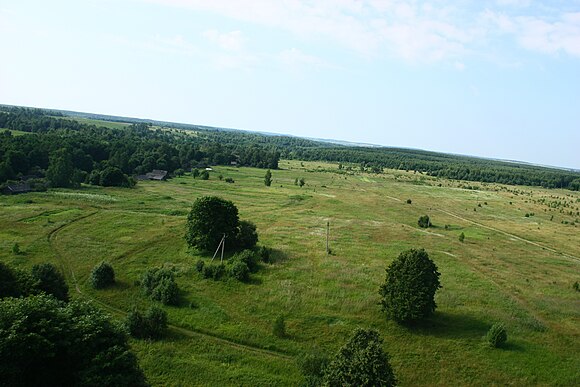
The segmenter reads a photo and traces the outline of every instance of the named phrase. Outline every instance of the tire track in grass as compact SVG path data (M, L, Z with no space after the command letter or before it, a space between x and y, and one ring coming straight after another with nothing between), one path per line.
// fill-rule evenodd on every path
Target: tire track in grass
M129 313L90 296L83 292L79 286L73 268L60 252L54 243L60 231L69 226L77 222L98 214L101 210L98 210L74 219L69 222L59 226L52 230L47 234L47 239L50 247L61 264L64 272L70 274L76 292L80 295L99 305L113 314L124 317ZM267 356L288 360L293 360L293 357L284 353L234 341L226 339L212 333L199 330L190 329L168 324L169 329L185 336L205 339L241 350Z
M438 211L444 213L448 215L483 228L489 229L489 230L503 234L516 240L524 242L532 245L549 251L567 258L580 262L580 258L566 253L561 252L551 247L547 246L541 244L510 233L494 227L490 226L468 219L462 217L458 215L448 211L440 209L435 209Z

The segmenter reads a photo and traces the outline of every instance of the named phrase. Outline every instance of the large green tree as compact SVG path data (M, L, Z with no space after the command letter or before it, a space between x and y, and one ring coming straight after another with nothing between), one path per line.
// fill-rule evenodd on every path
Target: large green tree
M440 274L435 264L424 249L412 249L402 252L387 268L385 283L380 286L379 293L381 297L380 303L388 318L401 322L410 322L422 319L432 314L436 307L434 297L437 290L441 287L439 279Z
M382 348L382 340L377 330L357 328L354 332L352 336L349 340L338 352L326 369L323 381L324 386L354 386L358 387L369 386L395 386L397 381L389 362L389 356Z
M73 183L74 168L71 154L66 148L62 148L50 155L49 164L46 174L46 176L52 187L71 187Z
M48 295L38 295L24 298L10 298L0 302L0 384L10 386L143 386L147 384L135 356L130 350L124 330L98 309L87 302L76 301L66 304Z
M64 277L52 263L43 263L32 266L31 277L36 281L35 286L38 290L43 291L54 296L58 299L63 301L67 301L69 297L68 293L69 289Z
M204 251L211 251L216 249L225 234L227 240L235 242L238 231L239 221L237 207L230 201L214 196L204 196L196 200L193 204L191 211L188 215L185 238L189 246L197 248ZM230 249L236 246L236 243L226 243L226 249Z

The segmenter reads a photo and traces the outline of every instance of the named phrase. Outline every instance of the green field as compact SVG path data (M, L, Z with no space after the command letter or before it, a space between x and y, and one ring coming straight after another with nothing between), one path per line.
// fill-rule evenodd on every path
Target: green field
M0 133L6 132L10 132L13 136L18 136L30 134L30 132L26 132L17 130L13 130L4 128L0 128Z
M371 327L380 331L400 385L578 385L580 381L580 295L571 285L580 279L580 192L479 183L479 190L461 188L465 184L399 171L387 171L383 174L339 174L336 164L282 160L270 188L263 185L263 169L215 167L208 182L185 176L165 182L140 182L135 189L91 187L0 197L0 260L23 268L45 260L58 264L66 275L74 297L92 298L117 317L137 306L143 308L151 304L135 283L147 268L164 264L178 268L177 281L184 295L181 307L166 307L172 327L168 338L161 341L130 341L150 382L154 385L247 385L251 386L300 385L302 378L296 362L303 354L317 349L333 355L356 327ZM235 202L242 218L256 223L261 243L274 249L274 263L264 265L248 285L231 280L216 282L202 279L193 267L199 256L188 251L183 237L186 217L192 202L202 195L217 195ZM404 249L424 247L440 269L442 287L436 295L437 311L427 322L406 328L386 320L378 308L378 288L384 280L386 266ZM92 267L103 259L112 263L118 282L111 290L95 291L87 283ZM497 320L506 323L509 344L503 349L489 349L482 339L489 327ZM271 324L279 314L286 317L288 338L273 337ZM428 213L434 226L427 230L417 228L417 218ZM329 220L332 255L325 254L325 229ZM218 180L218 174L235 179L234 185ZM15 256L11 248L17 241L23 253ZM304 177L305 187L294 186L294 179ZM465 243L458 242L459 233L465 233Z

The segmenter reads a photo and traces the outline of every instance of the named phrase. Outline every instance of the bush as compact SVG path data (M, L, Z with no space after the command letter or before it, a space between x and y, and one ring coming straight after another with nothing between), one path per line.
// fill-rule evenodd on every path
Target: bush
M331 361L326 355L319 353L310 353L298 358L298 366L305 380L303 385L307 387L316 387L321 385L325 371Z
M143 374L138 365L136 356L131 352L125 331L106 314L90 303L75 300L67 304L57 301L53 296L37 295L24 298L12 298L0 302L0 384L4 386L143 386L147 385Z
M490 347L497 348L502 346L507 340L507 332L503 324L499 323L494 323L487 333L486 339Z
M152 300L160 301L168 305L177 305L179 300L179 289L175 281L173 271L167 268L162 267L160 268L151 268L145 272L141 279L141 285L145 294L149 296Z
M386 276L385 283L380 287L379 292L381 299L380 303L388 318L401 322L410 322L422 319L432 314L437 306L434 299L435 293L440 286L439 278L440 274L435 264L424 249L412 249L401 253L397 259L392 262L386 270Z
M579 291L580 291L580 284L577 280L572 286L574 290Z
M20 247L18 243L14 243L12 249L12 253L15 255L20 255L21 253Z
M196 267L196 271L201 272L199 273L203 272L204 267L205 263L202 259L200 259L196 262L195 269Z
M104 186L110 186L131 187L134 185L132 180L128 178L128 176L123 173L119 168L113 167L109 167L105 169L100 173L99 185Z
M237 248L242 249L250 249L254 247L258 241L258 235L256 231L256 226L252 222L246 221L240 221L239 224L235 244Z
M465 236L463 232L459 235L459 237L458 238L460 242L464 242Z
M205 170L201 172L199 176L201 180L209 180L209 172L206 170Z
M382 348L382 340L376 330L359 328L354 331L353 335L347 343L340 349L326 370L323 381L323 386L395 386L397 382L389 361L389 356Z
M419 218L418 223L419 227L423 228L427 228L431 226L432 225L430 221L430 219L428 215L424 215Z
M247 282L250 277L250 271L247 264L240 260L236 260L229 266L228 271L228 275L232 278L236 279L242 282Z
M233 178L229 177L227 177L226 179L225 177L225 182L228 183L233 183L235 182Z
M406 202L408 204L412 204L412 200L411 199L407 199Z
M124 324L128 332L135 338L154 339L159 339L165 335L167 328L167 312L157 306L153 306L149 308L144 316L136 310L129 313Z
M225 266L222 264L208 264L203 267L202 274L205 279L209 279L218 280L225 274Z
M284 316L280 315L276 319L273 324L273 331L272 329L273 334L277 337L282 338L286 337L286 327L285 320Z
M232 258L233 261L240 261L246 264L251 273L257 272L259 268L259 258L255 252L251 250L243 250L243 251L235 254Z
M43 291L54 296L56 298L63 301L68 301L69 297L68 292L69 288L65 281L64 277L52 263L43 263L32 266L31 274L36 283L35 286L38 290Z
M115 283L115 277L114 270L110 264L103 261L92 269L91 276L91 285L96 289L101 289L111 285Z

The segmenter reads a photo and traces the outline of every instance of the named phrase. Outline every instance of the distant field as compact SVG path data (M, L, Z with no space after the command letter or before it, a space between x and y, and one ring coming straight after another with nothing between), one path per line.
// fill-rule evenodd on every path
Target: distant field
M264 169L215 167L208 182L185 176L165 182L140 182L135 189L89 187L0 197L0 260L24 267L48 260L59 265L67 275L73 297L89 297L105 304L118 318L136 306L143 308L151 304L135 283L146 268L164 264L176 266L184 300L182 307L166 307L173 328L170 337L160 342L131 341L149 381L154 385L247 385L251 386L300 385L301 376L295 360L315 348L333 354L357 326L379 329L401 385L578 385L580 378L580 294L571 287L580 277L580 192L479 183L479 190L463 189L464 183L393 170L380 174L339 174L336 163L281 161L270 188L263 185ZM248 285L229 280L218 282L201 279L193 268L199 256L188 251L183 238L186 216L193 201L203 195L218 195L235 202L242 218L256 223L262 244L275 249L275 263L265 264ZM385 320L378 307L378 287L384 280L386 266L403 250L423 246L439 267L443 287L437 294L438 311L428 322L410 329ZM88 277L93 266L104 259L112 263L119 283L112 289L97 292L88 286ZM481 340L492 323L500 321L507 325L509 346L500 350L488 349ZM278 315L285 315L289 337L283 340L272 335L272 322ZM325 255L325 221L330 221L332 256ZM427 213L435 226L427 230L417 228L417 219ZM218 174L235 179L234 185L218 180ZM14 255L10 252L17 241L24 254ZM307 184L301 188L294 185L295 178L304 178ZM459 233L465 233L465 243L458 242Z
M0 128L0 133L3 132L7 132L5 131L11 132L13 136L18 136L30 134L30 132L19 131L17 130L12 130L4 128Z
M102 120L92 119L77 117L55 117L57 118L61 118L79 122L84 124L91 125L101 126L110 128L115 129L122 129L132 124L129 123L108 121Z

